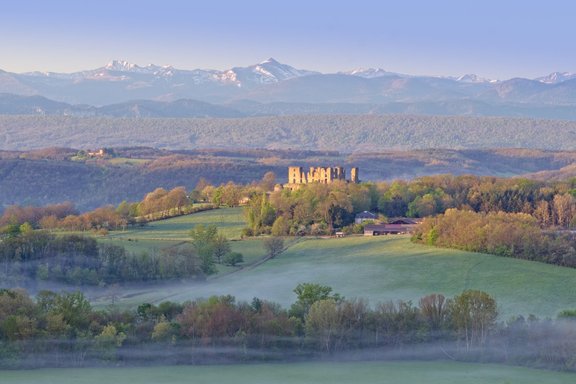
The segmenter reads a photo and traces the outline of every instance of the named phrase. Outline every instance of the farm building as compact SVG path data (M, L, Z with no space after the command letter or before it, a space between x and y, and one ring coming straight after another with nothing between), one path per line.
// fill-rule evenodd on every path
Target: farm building
M389 224L369 224L364 227L364 236L373 236L393 234L400 234L411 233L414 229L416 224Z
M366 221L372 221L377 219L377 215L371 212L367 211L363 211L355 216L355 222L356 224L360 224Z

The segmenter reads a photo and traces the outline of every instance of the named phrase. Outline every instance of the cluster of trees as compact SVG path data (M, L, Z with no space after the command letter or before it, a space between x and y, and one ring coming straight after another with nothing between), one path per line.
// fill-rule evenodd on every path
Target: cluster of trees
M265 194L256 194L251 197L245 209L248 226L245 233L249 234L270 233L276 236L310 234L315 235L330 234L334 228L346 226L353 223L355 213L372 209L373 201L377 200L376 191L374 184L350 184L343 182L335 182L331 184L310 184L295 190L284 189L272 192L269 197Z
M135 253L127 252L125 248L115 245L98 243L94 238L75 235L56 236L44 231L35 231L23 224L20 232L3 236L0 240L0 276L2 280L13 285L29 282L53 281L76 285L104 285L129 282L157 281L171 279L203 279L207 276L216 272L216 263L233 266L243 262L243 255L237 252L232 252L229 242L214 226L205 227L199 224L191 232L192 242L160 250L152 250Z
M495 300L485 292L469 290L449 299L437 293L423 297L417 305L404 301L381 303L372 308L362 299L348 300L333 292L330 287L305 282L296 287L297 301L287 310L277 304L256 298L251 303L237 302L233 296L222 296L182 303L164 302L158 305L143 303L133 310L122 311L113 307L107 310L95 310L81 293L57 293L42 291L33 300L22 290L0 290L0 366L82 365L97 361L122 361L126 364L146 362L150 360L175 363L196 362L201 354L204 360L221 361L220 353L235 361L313 356L368 348L372 351L412 350L417 357L419 347L427 358L451 357L457 359L505 362L576 370L576 325L572 311L564 311L556 321L516 317L505 323L497 323L497 306Z
M199 224L194 227L190 232L191 239L191 248L200 260L200 268L204 274L209 275L216 272L215 264L222 264L230 266L235 266L244 261L242 253L232 252L229 240L221 233L219 233L215 225L210 225L206 226Z
M469 176L438 175L418 178L410 182L398 181L383 185L376 185L379 191L378 210L388 216L400 216L425 217L442 213L449 208L467 209L477 212L494 212L525 213L535 216L543 227L553 226L568 227L575 224L574 220L576 211L576 180L569 180L565 182L548 183L519 178L504 178Z
M447 209L444 214L426 218L416 230L413 237L415 241L443 247L454 248L470 251L488 253L503 256L544 262L563 266L576 267L576 243L573 235L554 232L543 232L536 218L524 213L484 212L479 213L468 210Z
M53 217L57 219L62 219L71 215L77 215L78 213L73 203L69 202L59 204L47 205L42 207L13 205L6 208L0 218L0 228L8 229L8 226L12 226L11 230L25 223L28 223L34 227L39 227L42 219L46 217Z
M212 204L194 205L194 201L184 187L177 187L169 191L160 187L147 194L142 201L133 203L124 201L117 206L107 205L79 215L73 204L69 202L41 207L29 206L9 206L0 217L0 232L10 233L17 232L20 226L27 223L35 229L80 231L95 230L111 230L124 229L127 225L136 224L142 224L150 221L168 218L215 208Z

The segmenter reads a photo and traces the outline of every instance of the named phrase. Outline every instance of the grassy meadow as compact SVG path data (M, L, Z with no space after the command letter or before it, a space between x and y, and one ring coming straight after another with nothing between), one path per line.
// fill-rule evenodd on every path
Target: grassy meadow
M205 383L236 384L249 383L253 384L268 383L286 384L295 383L328 383L332 384L347 383L381 383L400 384L404 383L451 384L482 384L486 383L503 384L510 383L537 384L544 383L551 384L574 383L576 374L497 365L442 362L341 362L338 363L309 363L202 366L187 366L120 368L42 369L27 371L0 371L1 383L6 384L51 383L68 384L125 383L129 382L142 384L153 383L190 383L201 384Z
M420 297L432 293L441 293L447 296L458 294L466 289L484 290L495 297L499 305L500 319L505 320L511 316L532 314L542 317L554 317L563 309L576 308L576 270L534 262L506 258L483 254L436 248L411 243L407 236L393 236L371 237L354 236L343 238L313 238L287 239L289 248L276 258L254 267L248 265L265 256L261 238L231 241L233 250L243 253L246 261L244 268L221 267L219 274L202 283L182 282L124 288L119 303L130 306L145 302L157 303L164 300L181 301L214 295L232 294L240 300L250 301L254 296L288 305L296 300L292 289L300 282L313 282L329 285L347 298L359 297L368 299L370 304L391 300L412 300L415 304ZM107 241L117 242L135 247L150 246L163 247L187 240L187 233L195 223L215 224L232 239L238 239L243 223L241 208L233 208L210 211L153 223L147 227L112 233ZM95 304L105 305L107 299L95 297Z
M216 225L219 231L225 235L231 242L232 251L239 252L244 255L245 263L249 264L260 259L264 256L264 250L261 243L261 239L249 239L245 241L239 241L242 229L245 225L242 208L225 208L206 211L184 216L152 222L142 227L130 227L123 231L114 231L104 236L97 237L100 242L122 246L130 252L138 253L153 250L159 250L179 245L190 240L189 232L197 224L209 225ZM220 266L221 272L228 272L235 269Z

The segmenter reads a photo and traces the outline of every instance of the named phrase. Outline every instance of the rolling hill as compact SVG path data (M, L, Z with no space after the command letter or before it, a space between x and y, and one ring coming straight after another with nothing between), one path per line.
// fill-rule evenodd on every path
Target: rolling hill
M281 255L254 268L247 268L234 273L213 278L206 283L177 283L170 285L124 288L120 300L124 305L135 305L143 302L182 301L214 295L232 294L240 300L250 301L254 297L270 300L289 306L295 299L293 288L300 282L314 282L327 285L348 298L366 298L372 305L390 300L410 300L415 304L420 297L432 293L441 293L449 297L468 289L484 290L494 296L499 305L500 320L505 320L514 315L535 315L541 317L555 317L559 311L574 307L573 297L576 293L576 270L535 262L461 251L436 248L412 243L407 236L360 237L336 238L303 238L295 242ZM225 229L237 224L238 209L220 209L162 222L156 227L113 237L118 241L123 237L142 241L153 238L156 230L159 238L166 237L166 228L177 234L200 223L213 223ZM252 261L262 251L260 242L248 241ZM106 304L106 296L95 299L98 304ZM233 242L237 249L244 242Z

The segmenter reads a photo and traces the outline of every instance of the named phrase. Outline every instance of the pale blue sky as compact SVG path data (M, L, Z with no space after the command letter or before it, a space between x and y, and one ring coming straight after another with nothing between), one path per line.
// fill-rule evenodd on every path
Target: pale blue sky
M386 70L414 74L439 75L458 75L473 73L492 78L505 79L516 76L537 77L555 71L576 71L576 1L464 0L334 1L215 0L211 1L177 0L136 1L108 0L93 1L71 0L3 0L0 4L0 69L14 72L41 71L66 72L99 67L114 59L123 59L142 65L152 63L185 69L204 68L222 69L253 64L270 57L299 68L330 72L361 67L380 67Z

